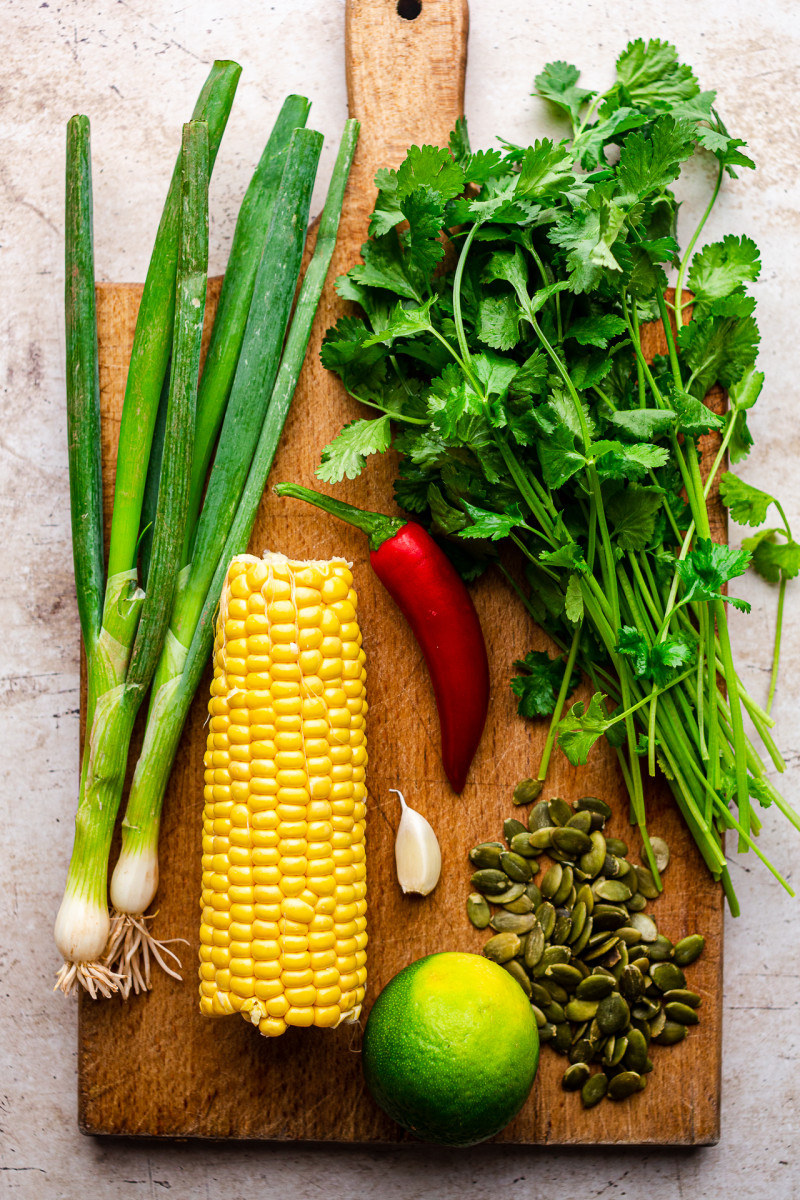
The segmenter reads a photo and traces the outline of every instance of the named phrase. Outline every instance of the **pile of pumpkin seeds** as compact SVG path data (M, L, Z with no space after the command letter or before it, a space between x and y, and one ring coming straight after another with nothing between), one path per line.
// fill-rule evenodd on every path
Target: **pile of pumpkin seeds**
M645 910L648 900L656 900L660 892L650 869L629 862L626 842L603 834L612 811L604 801L587 795L570 806L560 797L534 804L527 825L512 817L504 822L504 842L484 842L468 853L475 868L466 912L475 928L495 930L482 954L505 968L530 998L541 1039L570 1060L561 1084L566 1091L580 1091L583 1105L591 1108L604 1097L620 1101L645 1088L653 1063L649 1056L649 1044L672 1045L684 1040L689 1026L697 1023L701 997L687 988L683 968L695 961L704 947L704 937L694 933L675 944L658 931L655 920ZM662 839L650 838L659 874L669 865L669 849ZM551 863L538 878L540 855L546 855ZM529 781L522 782L514 794L522 793Z

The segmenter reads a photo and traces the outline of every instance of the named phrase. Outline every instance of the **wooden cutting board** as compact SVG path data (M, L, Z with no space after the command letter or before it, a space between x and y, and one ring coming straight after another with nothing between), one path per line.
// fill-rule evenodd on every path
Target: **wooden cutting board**
M517 780L535 774L546 732L543 725L519 719L508 683L513 661L531 649L554 649L498 574L483 579L472 589L486 635L492 675L492 696L486 731L462 796L452 794L441 768L437 717L425 665L407 626L370 571L363 537L305 505L266 492L250 548L280 550L294 557L344 556L353 561L368 668L368 882L369 982L364 1018L378 992L403 966L428 953L444 950L480 950L486 939L466 921L470 846L499 835ZM154 928L160 937L183 937L184 983L158 974L151 993L125 1002L81 1000L79 1027L79 1121L84 1133L99 1134L388 1143L411 1140L372 1102L361 1077L358 1027L298 1030L269 1041L238 1017L210 1021L198 1011L196 981L199 911L204 729L208 691L204 682L193 707L167 794L161 842L162 879ZM465 0L424 0L416 20L403 19L394 0L347 0L347 75L350 110L363 124L336 251L293 407L271 477L312 485L321 449L359 409L318 362L320 339L344 308L334 292L333 279L356 261L374 196L373 176L377 166L398 165L411 142L443 144L462 109L468 20ZM674 939L697 930L707 937L705 955L691 968L690 983L703 997L702 1022L678 1048L653 1048L655 1068L646 1091L621 1105L605 1102L588 1112L559 1086L566 1060L544 1047L538 1080L523 1111L496 1140L514 1144L709 1144L719 1137L722 970L722 893L711 881L663 783L647 781L649 829L665 838L674 852L663 896L652 906L661 930ZM126 371L141 288L135 284L98 287L106 513L110 513L116 444ZM428 899L403 897L394 876L393 843L400 810L389 788L398 788L435 826L442 846L443 878ZM638 854L638 839L628 825L626 793L614 759L603 742L584 768L573 768L555 752L545 795L606 797L615 810L612 833L626 838ZM388 510L396 462L387 454L371 463L361 479L336 489L336 494L366 508ZM210 287L209 318L218 294L218 281Z

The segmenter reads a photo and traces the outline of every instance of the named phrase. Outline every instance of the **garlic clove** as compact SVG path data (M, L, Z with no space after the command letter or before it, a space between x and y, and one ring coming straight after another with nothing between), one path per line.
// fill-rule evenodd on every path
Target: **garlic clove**
M441 854L439 844L433 829L425 817L408 806L402 793L396 789L389 789L400 798L402 813L395 841L395 854L397 877L404 893L416 893L424 896L432 892L439 880L441 871Z

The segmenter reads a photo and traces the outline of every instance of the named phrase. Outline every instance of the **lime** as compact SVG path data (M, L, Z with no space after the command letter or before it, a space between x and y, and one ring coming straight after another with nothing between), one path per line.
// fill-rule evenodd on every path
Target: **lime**
M537 1028L531 1006L521 988L502 967L476 954L445 952L424 957L399 972L380 993L370 1013L363 1038L363 1067L368 1088L379 1105L399 1124L423 1140L457 1146L473 1145L496 1134L518 1113L530 1091L537 1070L539 1047Z

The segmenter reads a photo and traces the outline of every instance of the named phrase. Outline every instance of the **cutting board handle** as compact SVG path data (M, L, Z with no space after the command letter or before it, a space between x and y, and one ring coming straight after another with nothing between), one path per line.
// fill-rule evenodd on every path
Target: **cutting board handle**
M372 178L379 167L398 167L410 144L445 144L458 116L463 115L468 25L467 0L346 0L346 62L349 112L362 123L358 149L350 179L346 217L360 226L362 239L376 194Z

